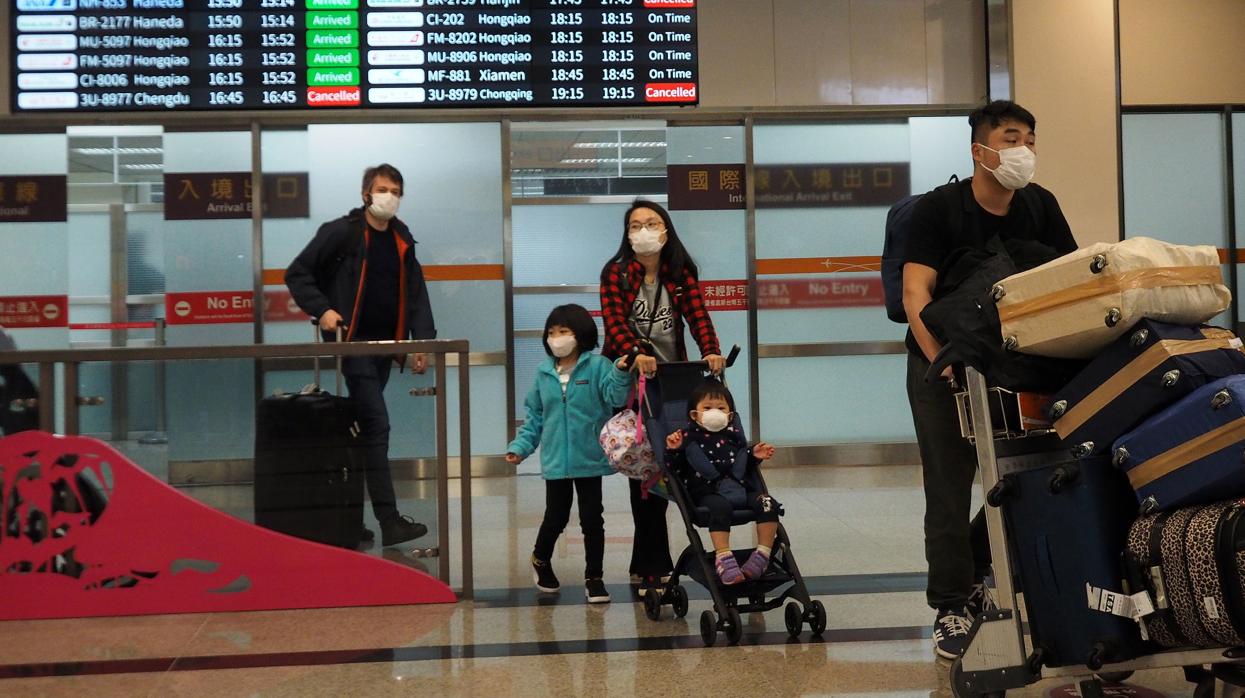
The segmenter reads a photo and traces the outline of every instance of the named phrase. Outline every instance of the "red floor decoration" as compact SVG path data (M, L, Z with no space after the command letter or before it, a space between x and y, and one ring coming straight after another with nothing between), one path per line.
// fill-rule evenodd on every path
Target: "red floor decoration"
M158 480L105 443L85 437L64 437L33 431L0 438L0 620L335 607L455 602L456 597L444 583L422 572L377 557L297 539L253 525L206 506Z

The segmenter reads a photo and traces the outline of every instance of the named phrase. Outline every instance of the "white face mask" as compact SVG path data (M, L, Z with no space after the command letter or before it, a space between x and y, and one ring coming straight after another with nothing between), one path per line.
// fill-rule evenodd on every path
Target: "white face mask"
M700 424L703 428L711 432L718 432L725 428L729 423L729 413L718 409L709 409L701 412Z
M548 337L547 342L551 351L556 358L563 358L569 356L577 345L577 338L573 335L560 335L552 337Z
M400 197L388 192L371 194L371 203L368 207L368 212L377 219L384 221L388 221L396 216L400 203Z
M1018 146L1006 148L1000 151L981 145L983 149L998 153L1001 162L998 167L992 170L982 163L982 167L990 171L1001 185L1010 190L1018 190L1031 182L1036 170L1036 154L1029 148L1025 146Z
M637 231L629 232L629 240L633 250L636 255L645 256L652 255L660 252L664 244L661 238L661 232L645 227Z

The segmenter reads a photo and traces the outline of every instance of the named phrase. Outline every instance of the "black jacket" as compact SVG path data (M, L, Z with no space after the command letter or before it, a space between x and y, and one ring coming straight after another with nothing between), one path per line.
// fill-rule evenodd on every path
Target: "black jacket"
M355 208L344 216L323 224L309 243L291 263L285 272L285 281L295 301L303 311L317 319L330 309L337 311L347 324L347 341L351 340L358 323L365 279L363 273L367 255L368 231L362 208ZM391 222L390 229L395 236L402 263L399 284L403 294L398 303L399 315L395 339L436 339L436 331L422 268L415 255L415 242L407 226L395 217Z

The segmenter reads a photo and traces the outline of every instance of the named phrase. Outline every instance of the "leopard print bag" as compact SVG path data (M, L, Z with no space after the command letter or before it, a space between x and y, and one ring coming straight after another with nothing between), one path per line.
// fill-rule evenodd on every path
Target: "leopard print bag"
M1131 527L1126 555L1137 587L1149 591L1156 612L1144 618L1146 629L1153 641L1165 647L1233 647L1245 644L1245 551L1240 550L1245 544L1245 501L1233 501L1160 513L1142 517Z

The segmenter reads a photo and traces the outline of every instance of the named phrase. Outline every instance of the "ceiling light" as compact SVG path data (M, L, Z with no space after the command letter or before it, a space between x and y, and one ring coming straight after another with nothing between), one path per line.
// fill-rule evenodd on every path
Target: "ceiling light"
M574 148L616 148L620 147L625 148L663 148L667 146L667 142L649 141L647 142L598 142L576 143L571 146Z

